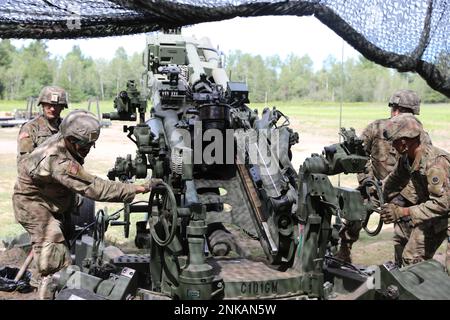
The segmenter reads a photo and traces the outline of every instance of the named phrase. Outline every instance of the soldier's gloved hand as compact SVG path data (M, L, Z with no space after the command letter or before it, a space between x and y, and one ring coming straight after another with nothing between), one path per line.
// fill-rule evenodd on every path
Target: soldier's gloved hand
M409 215L409 211L408 208L403 208L391 203L387 204L384 204L380 213L380 216L384 223L388 224L396 221L401 218Z
M147 189L147 192L151 191L152 189L153 188L160 184L162 184L164 182L163 179L157 178L152 178L148 180L144 185Z
M136 188L136 193L147 193L151 191L154 187L163 182L163 180L158 178L151 178L145 183L141 185L137 185Z

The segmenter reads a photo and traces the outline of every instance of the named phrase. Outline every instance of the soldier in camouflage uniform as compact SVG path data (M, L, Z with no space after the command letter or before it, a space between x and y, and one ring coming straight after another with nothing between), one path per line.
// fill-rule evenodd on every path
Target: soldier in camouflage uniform
M407 207L401 207L393 203L384 204L380 215L385 224L395 222L405 217L410 217L412 226L410 237L403 251L402 260L405 265L417 263L432 258L438 248L447 236L448 222L450 207L450 154L421 140L424 130L414 117L405 114L391 119L385 131L385 136L392 144L397 151L401 155L394 170L385 180L383 191L384 196L388 201L394 197L411 181L417 194L417 204Z
M389 119L379 119L369 124L362 133L361 138L363 140L365 149L370 158L367 164L365 173L358 174L359 189L364 190L363 185L368 179L382 181L392 172L397 162L399 155L396 151L391 142L385 140L383 133ZM414 91L410 90L399 90L392 95L388 105L391 109L391 118L401 114L409 114L420 115L420 99ZM351 250L353 243L357 241L362 227L361 222L344 222L344 225L339 234L341 239L341 246L335 257L343 261L351 263ZM402 251L408 240L411 228L410 219L406 218L395 223L394 249L396 263L401 264ZM409 206L417 203L417 197L412 183L409 183L392 201L401 206ZM431 141L428 135L424 133L423 138L431 145Z
M16 220L29 232L33 245L33 252L37 267L42 279L38 289L40 299L51 298L53 293L50 289L51 277L54 273L71 264L70 256L63 233L63 224L65 217L69 215L75 205L75 197L77 193L94 200L114 202L131 202L137 193L145 193L150 191L153 183L158 183L160 179L152 179L147 184L141 185L128 184L101 179L85 171L83 167L84 159L100 135L100 123L92 113L82 110L77 110L70 113L61 123L60 132L54 135L19 162L18 176L12 199Z
M63 109L68 107L67 95L64 89L56 86L45 86L41 91L38 98L37 105L42 105L42 114L27 122L22 126L19 132L17 140L17 164L23 159L25 155L31 153L35 148L43 143L47 139L59 131L59 127L62 120L60 116ZM30 284L33 286L37 286L39 282L39 274L33 273ZM66 223L70 225L70 220L67 219Z
M24 124L19 131L17 142L17 163L25 156L23 155L30 153L38 146L51 136L59 131L59 127L62 120L60 114L63 109L68 107L67 95L64 89L56 86L46 86L41 91L38 100L38 106L42 104L42 114Z

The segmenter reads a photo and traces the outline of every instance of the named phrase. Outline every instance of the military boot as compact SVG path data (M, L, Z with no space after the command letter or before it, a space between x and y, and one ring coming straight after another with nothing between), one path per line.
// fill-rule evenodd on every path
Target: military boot
M56 285L53 283L52 279L52 275L47 275L49 276L43 276L39 284L38 291L38 295L40 300L53 300L55 296L56 289Z
M341 243L340 247L336 254L333 257L344 262L348 263L352 263L351 254L351 244L347 243Z
M395 244L394 247L394 255L395 263L399 269L400 268L401 268L403 264L403 261L402 257L404 249L404 246L400 244Z
M38 289L41 281L41 276L37 269L31 269L30 272L31 270L30 286L34 287L34 288Z

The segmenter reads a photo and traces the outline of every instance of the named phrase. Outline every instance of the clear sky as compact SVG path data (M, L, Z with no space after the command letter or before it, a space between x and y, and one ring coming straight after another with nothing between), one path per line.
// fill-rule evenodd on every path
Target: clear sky
M307 54L313 59L315 69L319 69L322 65L323 60L329 55L333 55L340 61L344 48L344 60L350 57L356 57L358 53L331 30L313 17L274 16L273 17L238 18L217 22L203 23L183 28L182 34L194 35L198 38L205 36L210 38L213 44L226 54L232 50L240 50L245 53L258 54L264 57L277 54L284 59L290 52L300 56ZM145 35L141 35L73 40L49 40L47 44L50 52L54 56L63 56L69 52L74 45L79 45L84 54L95 59L100 58L111 59L118 47L123 46L128 54L143 51L145 44ZM13 42L17 47L27 43L27 40L14 40Z

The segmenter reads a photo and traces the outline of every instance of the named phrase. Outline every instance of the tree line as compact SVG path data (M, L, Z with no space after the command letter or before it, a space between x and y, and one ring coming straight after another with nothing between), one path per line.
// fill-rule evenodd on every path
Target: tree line
M84 56L80 48L76 46L64 57L51 57L44 41L33 41L27 46L18 49L8 40L1 40L0 45L0 99L13 100L25 99L30 96L37 96L44 85L59 85L67 90L71 101L78 102L96 96L102 100L114 98L119 91L125 89L127 80L140 78L144 68L142 64L142 55L137 53L129 57L123 47L118 48L112 60L100 59L94 59Z
M312 60L308 55L300 56L291 54L284 59L277 55L266 57L244 53L238 50L229 53L225 60L226 70L231 80L244 82L248 84L251 102L304 100L313 101L338 101L353 102L385 102L393 92L401 88L409 88L417 91L424 102L449 102L448 98L429 87L417 74L403 73L377 65L361 56L341 62L331 55L324 61L320 69L315 71ZM128 56L124 48L119 47L111 60L101 59L94 59L84 56L79 47L75 45L65 57L51 57L45 42L39 40L33 41L27 46L17 48L8 40L0 40L0 98L10 100L25 99L30 96L36 96L44 85L60 85L69 91L71 101L78 102L97 95L102 100L114 98L119 91L124 89L128 79L139 79L144 69L142 63L142 54L138 53Z
M342 62L331 55L326 58L319 70L314 70L312 60L308 55L300 56L291 53L284 61L278 56L271 56L266 58L236 51L230 54L227 59L227 71L233 81L244 81L248 83L251 101L260 102L265 100L272 101L287 100L336 101L355 102L386 102L395 90L402 89L411 89L417 91L423 102L431 103L440 102L449 102L450 100L442 94L430 88L419 75L412 73L400 73L393 69L389 69L376 64L368 60L361 55L356 58L349 58Z

